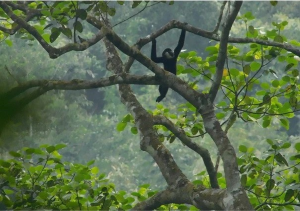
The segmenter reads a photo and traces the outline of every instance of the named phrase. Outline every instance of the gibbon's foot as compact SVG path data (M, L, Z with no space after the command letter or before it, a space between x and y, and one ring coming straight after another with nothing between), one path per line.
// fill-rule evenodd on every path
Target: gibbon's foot
M165 96L159 96L158 98L157 96L156 102L159 102L163 100Z

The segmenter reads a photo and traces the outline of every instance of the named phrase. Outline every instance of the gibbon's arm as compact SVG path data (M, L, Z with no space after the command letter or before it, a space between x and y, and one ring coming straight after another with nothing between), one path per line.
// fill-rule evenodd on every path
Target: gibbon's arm
M156 52L156 40L154 40L156 39L152 40L152 44L151 55L151 60L156 63L161 63L163 62L163 58L161 57L157 57Z
M181 34L179 39L178 44L174 51L174 55L176 59L177 58L180 52L183 47L184 44L186 31L183 29L182 28Z

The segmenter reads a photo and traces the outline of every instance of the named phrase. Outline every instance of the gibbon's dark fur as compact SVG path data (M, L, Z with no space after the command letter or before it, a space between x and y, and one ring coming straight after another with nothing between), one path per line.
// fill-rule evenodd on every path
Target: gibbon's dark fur
M156 54L156 39L152 40L151 59L153 62L158 63L163 63L164 67L165 70L171 72L171 73L176 75L176 70L177 72L176 65L178 56L184 44L185 37L186 31L184 30L182 30L178 43L177 47L174 49L174 53L170 48L166 48L163 52L162 55L162 57L157 57ZM160 102L166 95L168 90L168 86L163 84L159 86L159 91L160 95L156 100L156 102Z

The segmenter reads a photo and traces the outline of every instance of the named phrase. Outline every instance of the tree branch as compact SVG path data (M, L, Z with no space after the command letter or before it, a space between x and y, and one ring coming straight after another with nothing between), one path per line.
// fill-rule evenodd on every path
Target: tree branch
M162 174L169 186L176 187L182 187L189 183L190 183L187 178L182 172L177 165L171 154L167 148L160 142L156 133L153 127L153 121L151 116L142 106L136 98L131 89L130 85L119 85L119 91L122 102L133 115L135 119L135 122L139 132L141 141L140 142L140 146L142 150L148 152L156 162ZM114 71L115 74L119 74L124 71L122 62L114 46L108 39L104 39L104 42L107 49L107 66L109 70Z
M27 21L14 14L13 12L5 2L0 2L0 6L11 19L16 23L23 28L34 37L48 53L51 59L52 58L56 58L70 51L81 51L85 50L99 41L105 36L101 30L96 34L94 38L88 39L81 43L70 43L60 48L56 48L49 45L34 27L30 25Z
M213 188L219 188L216 172L208 150L202 147L193 141L188 137L186 135L184 131L184 130L178 128L168 119L164 116L154 116L153 118L154 124L157 124L162 125L169 129L175 136L181 140L181 142L187 146L201 156L205 165L206 168L209 175L211 186Z
M211 102L213 102L214 101L219 89L223 75L223 72L225 61L227 57L227 47L229 35L229 33L238 13L242 5L242 1L237 1L233 3L233 9L229 14L223 28L221 35L220 44L216 66L216 72L215 76L214 81L209 92L209 97ZM230 7L227 8L230 9Z
M155 76L143 76L123 74L118 74L120 75L115 75L105 78L94 80L84 80L74 79L70 81L56 80L34 80L23 83L0 95L0 101L9 100L26 91L31 88L38 87L47 87L48 90L74 90L89 89L105 87L118 84L128 84L151 85L158 85L159 83Z
M224 9L227 3L227 1L224 1L222 4L220 11L219 17L216 25L214 30L212 32L213 34L217 33L218 30L222 19Z

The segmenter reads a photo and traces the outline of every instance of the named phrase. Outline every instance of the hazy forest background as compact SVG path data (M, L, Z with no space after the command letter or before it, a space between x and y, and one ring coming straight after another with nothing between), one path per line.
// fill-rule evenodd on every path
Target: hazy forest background
M128 192L138 191L140 185L149 184L152 190L163 190L167 185L154 160L147 153L140 151L140 137L128 111L121 102L116 85L102 88L79 90L53 90L48 92L31 102L14 116L5 127L0 137L1 159L10 159L9 151L16 151L26 147L35 148L45 144L51 145L66 144L67 146L60 151L64 161L84 164L95 159L94 165L115 185L115 191L124 190ZM20 32L0 42L0 89L1 93L27 81L40 79L70 81L74 79L93 80L113 75L106 68L106 60L105 47L100 42L83 51L67 53L55 59L51 59L48 54L35 39ZM136 42L162 27L173 19L210 31L214 27L222 3L213 1L205 2L177 2L173 4L152 2L139 14L125 21L121 22L144 8L145 2L132 9L133 2L124 2L123 6L115 2L108 2L109 7L116 9L116 13L110 19L114 31L131 46ZM288 168L285 163L297 168L299 159L290 161L287 156L297 155L299 147L294 147L299 141L300 130L299 113L296 112L287 117L288 121L275 117L268 121L261 119L246 122L238 118L228 132L228 136L239 157L244 157L245 166L252 163L246 156L252 154L263 160L273 144L280 146L286 143L288 147L277 148L286 159L277 159L278 166L273 167ZM245 37L247 26L252 25L258 31L271 31L279 25L285 28L280 33L284 40L299 40L300 26L300 2L280 2L275 6L268 2L244 2L229 35L237 37ZM184 98L174 91L170 89L165 99L159 104L155 102L158 92L158 85L131 85L138 100L143 103L144 108L153 114L165 114L176 122L186 110L186 115L197 115ZM205 172L202 158L178 141L170 140L169 133L162 129L158 131L160 138L171 152L176 162L189 179L197 184L208 184L209 180ZM193 52L204 60L212 55L209 46L215 46L218 42L187 32L182 57L177 64L180 78L186 81L195 82L197 89L207 93L210 81L204 79L203 75L192 75L184 58L184 53ZM276 87L274 80L281 80L289 70L287 63L280 59L280 51L276 51L273 59L265 68L267 73L259 78L264 91L271 86ZM177 44L181 29L172 29L156 39L158 47L158 56L167 47L174 48ZM200 136L204 129L197 131L190 131L189 135L198 137L193 140L209 150L214 163L217 158L217 149L208 135ZM145 67L135 60L129 72L138 75L154 75ZM221 104L216 106L217 116L221 123L228 119L230 112L225 113ZM83 24L84 29L91 29L79 34L84 38L91 37L97 31L87 24ZM142 53L150 58L151 41L141 49ZM249 44L233 44L242 52L249 51ZM219 166L219 180L221 187L225 187L222 166ZM295 190L293 203L299 202L299 189L289 188ZM63 34L54 43L59 46L66 42ZM225 101L224 93L218 92L217 103ZM299 177L293 175L293 184L299 182ZM265 92L256 93L258 98L264 96ZM120 53L121 58L125 61L127 57ZM293 68L298 70L298 63ZM235 62L228 60L229 65ZM252 89L253 93L260 91ZM299 56L295 61L299 61Z

